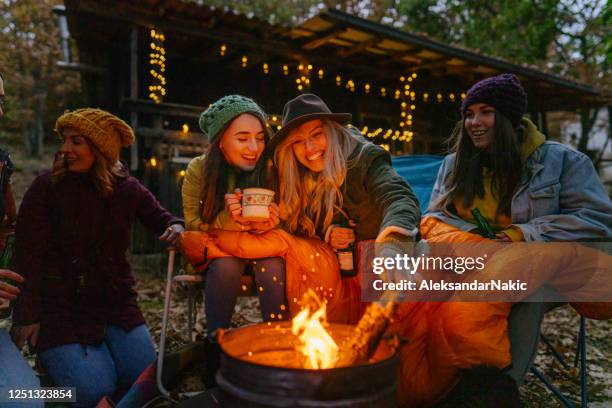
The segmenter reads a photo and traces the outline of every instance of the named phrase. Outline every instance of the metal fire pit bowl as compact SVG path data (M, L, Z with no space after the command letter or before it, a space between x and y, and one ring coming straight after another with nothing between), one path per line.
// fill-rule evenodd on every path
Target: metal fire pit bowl
M217 374L217 381L220 391L219 400L221 407L349 407L353 408L372 407L397 407L396 395L398 360L393 351L385 342L381 342L373 358L366 364L320 370L300 368L298 355L294 350L297 339L291 332L291 322L269 324L265 323L249 326L223 332L219 338L222 350L220 370ZM341 349L344 340L354 331L354 326L332 324L328 330Z

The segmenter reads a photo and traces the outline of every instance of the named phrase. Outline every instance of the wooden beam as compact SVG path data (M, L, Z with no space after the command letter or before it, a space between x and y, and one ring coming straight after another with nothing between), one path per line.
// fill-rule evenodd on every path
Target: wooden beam
M343 49L339 50L336 54L341 58L345 58L365 50L366 48L374 46L383 40L377 36L369 40L359 43L352 47L347 49Z
M387 65L391 63L398 63L402 65L408 64L409 63L402 58L409 56L415 55L422 51L422 48L416 47L405 51L387 51L387 59L382 61L378 63L382 65ZM420 58L418 62L413 62L414 65L420 63Z
M330 29L324 31L316 35L309 37L306 42L301 45L301 48L305 50L313 50L323 45L329 41L337 37L347 30L344 28L339 28L334 26Z
M449 57L447 56L443 56L438 58L427 60L425 60L424 63L418 65L418 69L432 69L437 68L439 67L441 63L443 63L449 59Z
M147 127L140 127L135 130L137 135L148 138L157 139L174 143L175 144L196 145L203 146L208 143L208 139L203 134L195 132L190 132L185 134L180 131Z
M129 77L130 83L130 91L129 93L130 99L137 100L138 98L138 26L133 26L130 35L130 73ZM134 172L138 170L139 165L138 150L138 139L136 138L130 149L130 170ZM130 126L135 130L138 126L138 116L137 112L133 111L130 114Z
M155 114L169 116L174 116L186 118L198 118L202 111L206 108L197 106L172 103L163 103L157 104L151 101L138 99L137 100L129 99L123 99L120 103L120 109L129 112L135 112L149 114Z

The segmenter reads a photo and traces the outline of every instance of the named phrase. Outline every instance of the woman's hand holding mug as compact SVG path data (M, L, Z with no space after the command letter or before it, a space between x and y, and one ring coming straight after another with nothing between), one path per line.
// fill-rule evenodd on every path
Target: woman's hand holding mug
M269 205L269 212L270 218L266 221L257 221L251 222L251 226L253 231L258 233L262 233L275 228L280 222L280 211L278 206L275 202Z
M235 193L229 193L225 194L224 199L225 203L225 207L228 212L233 220L237 223L244 226L248 226L249 231L251 226L251 221L245 219L242 215L242 193L240 189L235 189Z

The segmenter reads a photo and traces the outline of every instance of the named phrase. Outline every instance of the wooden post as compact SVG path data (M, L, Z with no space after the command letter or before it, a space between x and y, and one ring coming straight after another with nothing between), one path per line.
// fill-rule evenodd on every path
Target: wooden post
M547 139L549 138L548 131L547 122L547 118L546 113L547 112L543 111L541 112L540 113L540 132L544 134Z
M130 99L134 100L138 99L138 26L133 26L131 30L130 39ZM139 167L138 146L138 136L137 134L135 140L131 147L130 154L130 171L137 171ZM138 115L136 111L130 111L130 126L136 131L138 124Z

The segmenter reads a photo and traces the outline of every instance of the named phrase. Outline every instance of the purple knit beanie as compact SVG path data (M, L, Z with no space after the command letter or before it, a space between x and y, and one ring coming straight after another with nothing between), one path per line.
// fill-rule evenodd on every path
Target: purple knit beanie
M462 116L465 117L465 113L468 107L476 103L485 103L492 106L498 111L502 113L515 127L518 126L523 115L526 111L527 103L527 96L518 78L513 74L503 74L487 78L476 83L469 89L465 98L462 102L461 109Z

